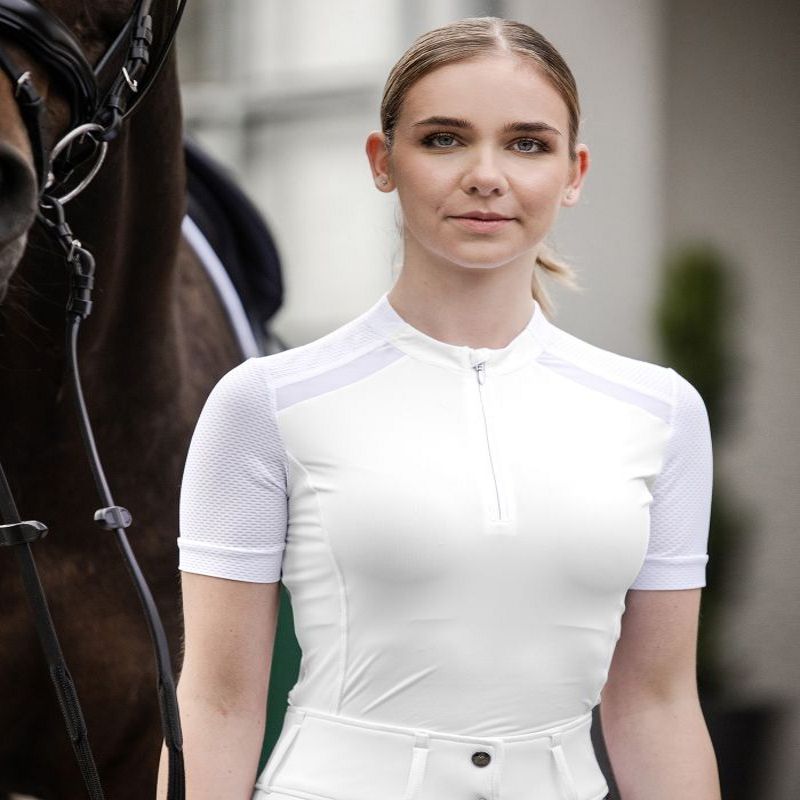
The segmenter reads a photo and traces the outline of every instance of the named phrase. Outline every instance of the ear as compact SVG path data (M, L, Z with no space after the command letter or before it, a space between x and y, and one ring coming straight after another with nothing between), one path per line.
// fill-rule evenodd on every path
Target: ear
M584 179L590 164L590 155L588 147L584 144L578 144L576 147L576 156L572 167L570 181L564 188L561 205L568 207L576 205L579 199Z
M373 178L378 189L384 192L391 192L395 187L391 172L390 154L386 146L386 140L384 134L379 131L373 131L368 136L365 144L365 148Z

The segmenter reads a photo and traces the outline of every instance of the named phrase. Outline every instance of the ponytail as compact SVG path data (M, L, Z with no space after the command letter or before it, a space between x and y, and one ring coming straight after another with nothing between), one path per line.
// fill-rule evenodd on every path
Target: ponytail
M554 314L554 306L549 294L542 281L541 274L546 273L559 283L579 291L583 289L578 282L575 270L567 263L560 258L550 246L542 242L532 275L531 288L533 297L539 304L546 317L552 318Z

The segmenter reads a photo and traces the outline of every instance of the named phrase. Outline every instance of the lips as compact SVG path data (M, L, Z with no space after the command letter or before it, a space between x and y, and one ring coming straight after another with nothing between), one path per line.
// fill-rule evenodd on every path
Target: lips
M493 233L505 229L513 220L509 218L500 217L498 214L488 219L465 216L452 217L453 223L464 229L475 233L484 234Z
M507 220L511 218L492 212L471 211L461 215L457 215L456 218L470 219L474 219L487 221L494 220Z

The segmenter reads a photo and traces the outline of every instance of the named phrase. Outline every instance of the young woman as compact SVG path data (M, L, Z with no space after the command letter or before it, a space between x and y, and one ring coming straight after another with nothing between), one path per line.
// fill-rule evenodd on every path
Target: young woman
M247 361L224 376L208 398L190 447L182 489L180 548L186 636L180 691L189 799L426 800L600 800L609 792L590 743L591 710L599 702L610 759L624 800L719 800L715 758L697 698L695 656L700 591L704 585L713 459L704 403L692 385L673 370L600 349L556 327L540 277L543 271L569 283L572 274L543 245L561 207L576 204L589 163L588 148L577 142L579 107L573 75L550 43L525 24L489 17L462 20L420 36L388 76L381 109L382 131L369 134L365 148L378 190L397 193L403 216L404 265L395 286L362 315L311 344ZM278 741L261 776L255 776L262 741L280 579L291 595L302 664Z

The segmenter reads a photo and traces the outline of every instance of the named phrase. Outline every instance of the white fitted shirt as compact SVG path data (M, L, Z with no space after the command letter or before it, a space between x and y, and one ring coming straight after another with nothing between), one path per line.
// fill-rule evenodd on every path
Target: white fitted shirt
M467 735L505 737L576 718L596 705L606 679L629 589L680 589L704 586L712 480L712 451L707 411L697 390L674 370L607 351L565 332L546 319L538 302L525 329L504 348L474 348L441 342L414 328L397 314L385 294L362 315L310 344L243 362L223 376L207 399L190 444L181 490L179 547L181 570L252 582L282 581L290 595L302 662L288 703L355 718Z

